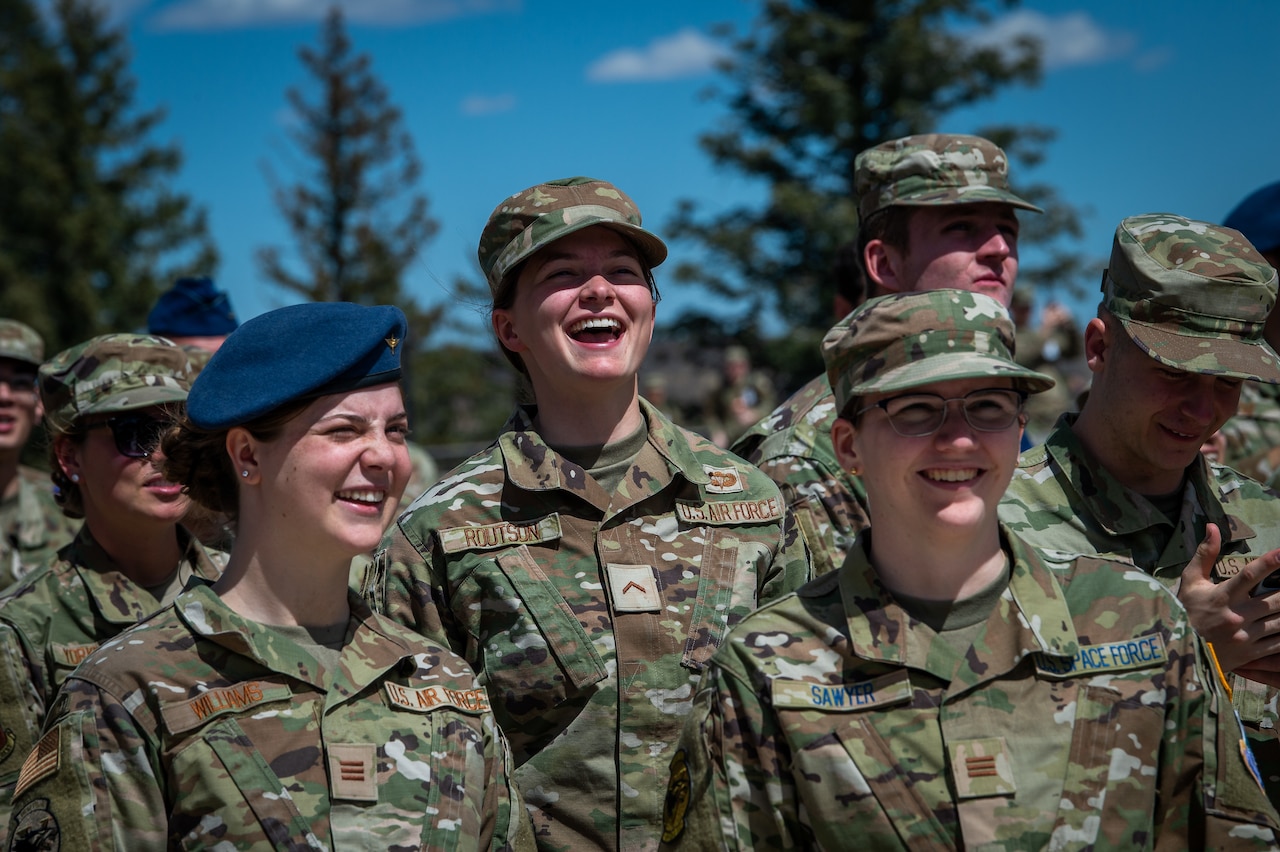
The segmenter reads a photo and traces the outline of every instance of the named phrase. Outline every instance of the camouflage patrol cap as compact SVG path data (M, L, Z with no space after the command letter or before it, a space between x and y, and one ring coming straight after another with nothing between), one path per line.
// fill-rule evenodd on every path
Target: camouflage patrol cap
M43 360L44 347L42 338L33 328L16 320L0 319L0 358L7 358L38 366Z
M1280 357L1263 339L1264 324L1277 298L1277 273L1238 230L1163 213L1126 217L1116 229L1109 266L1104 274L1102 307L1117 317L1137 346L1158 362L1184 371L1280 384Z
M650 268L658 266L667 258L667 247L661 239L641 227L641 214L630 197L608 182L585 177L574 177L540 184L515 194L501 203L492 213L481 235L478 248L478 258L492 293L496 295L503 278L523 261L560 238L594 225L604 225L617 231L636 245Z
M108 334L93 338L57 354L39 368L40 396L51 426L60 431L69 431L81 417L139 409L159 404L185 401L190 387L192 372L185 351L165 338L136 334Z
M829 381L839 409L843 410L850 400L867 394L899 391L948 380L983 377L1014 379L1015 387L1034 393L1049 389L1055 383L1052 378L1024 367L1014 361L1014 326L1003 304L988 296L968 291L946 289L897 293L868 300L828 332L821 343Z
M977 136L949 134L925 134L905 137L880 144L858 154L855 161L855 189L861 221L890 206L923 206L997 202L1036 212L1044 212L1011 192L1008 185L1008 160L1003 150L988 140Z

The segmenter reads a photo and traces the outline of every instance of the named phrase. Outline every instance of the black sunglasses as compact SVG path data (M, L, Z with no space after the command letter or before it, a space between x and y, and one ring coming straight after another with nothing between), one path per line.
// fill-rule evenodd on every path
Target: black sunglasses
M131 412L110 417L103 421L91 425L87 428L107 427L111 430L116 449L123 456L130 458L148 458L156 448L162 435L170 427L170 421L166 419L158 419L145 413Z

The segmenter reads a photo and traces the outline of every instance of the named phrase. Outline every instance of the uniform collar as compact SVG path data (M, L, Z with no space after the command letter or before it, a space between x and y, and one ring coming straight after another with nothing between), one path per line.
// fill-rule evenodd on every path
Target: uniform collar
M1010 581L974 642L974 652L951 678L951 694L1002 675L1030 654L1041 653L1059 657L1074 657L1079 645L1067 601L1055 575L1027 545L1001 525L1001 539L1010 558ZM930 627L911 618L879 581L867 557L871 531L866 531L857 538L841 570L840 589L853 653L864 660L928 671L929 649L937 634Z

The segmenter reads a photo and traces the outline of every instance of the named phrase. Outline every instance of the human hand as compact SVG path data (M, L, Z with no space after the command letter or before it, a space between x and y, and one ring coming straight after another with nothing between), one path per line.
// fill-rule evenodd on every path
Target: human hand
M1252 593L1259 582L1280 568L1280 549L1271 551L1249 562L1235 575L1216 583L1212 578L1212 569L1220 553L1221 533L1216 525L1208 524L1205 537L1183 572L1177 596L1187 610L1191 625L1206 641L1210 642L1223 669L1280 688L1280 592L1256 596Z

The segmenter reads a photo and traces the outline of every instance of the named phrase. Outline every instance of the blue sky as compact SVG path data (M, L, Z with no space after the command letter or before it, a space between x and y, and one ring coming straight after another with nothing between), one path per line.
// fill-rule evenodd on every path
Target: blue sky
M460 275L480 281L473 250L489 211L507 195L543 180L580 174L612 180L636 199L648 225L661 234L679 198L697 198L711 209L762 197L763 188L732 172L715 170L696 139L724 119L724 107L703 95L722 79L712 66L723 46L710 29L718 21L748 28L760 5L746 0L648 0L638 3L519 0L349 0L343 4L356 49L371 55L374 69L402 111L425 169L420 185L441 228L407 276L408 289L423 303L454 305L453 315L484 335L483 311L454 299L449 286ZM1060 132L1045 164L1028 177L1048 182L1086 213L1085 253L1102 268L1116 224L1125 216L1158 210L1218 221L1248 192L1280 177L1280 112L1274 107L1280 4L1257 0L1210 6L1189 0L1137 3L1031 1L1001 16L975 38L997 39L1026 30L1046 38L1046 73L1040 87L1008 89L989 102L946 120L939 129L964 133L994 122L1044 124ZM156 137L179 144L185 159L178 185L207 209L222 261L217 277L244 319L293 300L262 277L253 257L257 247L292 245L263 174L265 163L286 177L297 157L287 141L286 88L311 83L297 57L298 46L315 43L328 0L111 0L113 14L128 30L140 105L168 110ZM714 305L700 291L666 284L660 321L690 307L738 312L733 305ZM674 242L675 257L697 247ZM1076 312L1092 312L1093 295Z

